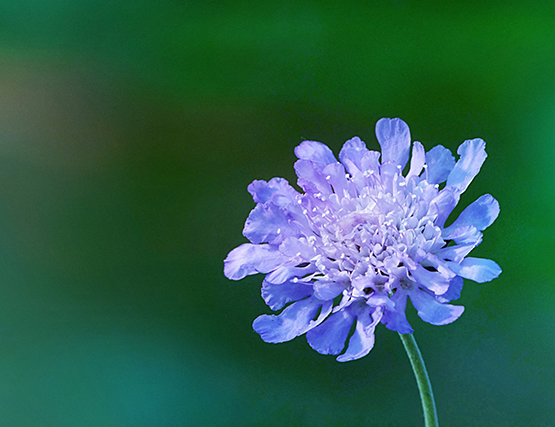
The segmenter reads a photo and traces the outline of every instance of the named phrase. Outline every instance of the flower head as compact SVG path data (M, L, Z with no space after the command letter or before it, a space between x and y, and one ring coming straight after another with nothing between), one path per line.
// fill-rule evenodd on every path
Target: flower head
M481 242L483 230L493 223L499 213L499 204L490 194L482 196L472 203L446 228L445 222L486 158L485 143L482 139L467 140L459 146L457 162L449 150L439 145L426 153L421 143L414 141L408 173L402 174L408 161L411 142L408 126L401 119L380 119L375 127L381 153L368 150L364 142L356 136L345 143L339 154L339 163L327 145L313 141L305 141L295 148L298 184L305 192L298 192L283 178L252 182L248 189L257 204L246 221L243 233L250 241L232 250L224 261L224 273L229 279L238 280L250 274L266 273L262 286L262 297L273 311L282 310L279 315L260 315L252 325L265 342L276 343L285 342L305 333L310 346L320 353L338 355L337 361L350 361L364 356L373 348L375 327L380 322L390 329L403 334L413 332L405 314L407 296L423 321L436 325L450 324L462 314L464 307L447 303L460 297L464 277L482 283L496 278L502 270L493 260L466 257Z

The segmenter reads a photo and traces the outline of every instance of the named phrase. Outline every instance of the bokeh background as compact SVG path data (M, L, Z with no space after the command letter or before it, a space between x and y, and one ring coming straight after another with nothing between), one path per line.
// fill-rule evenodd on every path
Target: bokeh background
M498 280L485 284L466 283L460 302L467 310L455 324L438 328L420 321L411 306L407 309L433 382L440 420L444 426L552 426L555 418L555 288L553 257L555 253L555 7L552 2L463 2L453 5L440 1L285 1L281 2L142 0L1 0L0 15L0 426L423 426L416 384L398 335L380 326L373 351L362 360L341 364L310 349L303 337L282 345L264 344L250 326L256 315L270 312L260 297L261 275L231 283L222 276L223 261L228 251L246 241L241 235L243 222L254 205L245 187L253 180L281 176L295 182L293 148L306 138L325 142L337 153L344 141L356 135L377 149L373 126L380 117L401 117L427 149L439 143L453 150L464 140L480 136L487 141L488 160L460 203L466 205L484 193L492 193L501 203L501 214L472 255L495 259L505 270Z

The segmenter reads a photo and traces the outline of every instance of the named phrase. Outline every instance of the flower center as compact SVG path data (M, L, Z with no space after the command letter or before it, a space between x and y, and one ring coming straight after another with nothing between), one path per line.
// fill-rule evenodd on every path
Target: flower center
M302 195L303 212L309 220L314 234L308 240L317 255L313 260L318 270L313 276L316 281L340 283L344 285L343 295L352 298L375 298L377 294L389 297L397 288L410 289L415 281L411 273L418 263L422 262L428 252L437 250L446 244L441 237L441 229L433 224L438 216L430 202L438 193L438 186L427 183L423 177L411 177L407 182L399 170L389 181L374 180L374 186L365 185L359 193L355 184L347 176L348 188L340 193L336 190L326 198L320 193Z

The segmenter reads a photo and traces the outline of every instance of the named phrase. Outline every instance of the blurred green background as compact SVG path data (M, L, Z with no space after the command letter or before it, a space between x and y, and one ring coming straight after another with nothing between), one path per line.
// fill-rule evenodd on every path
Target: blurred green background
M438 328L420 321L410 306L408 312L431 375L440 421L445 426L552 426L555 415L555 291L554 287L555 219L555 5L551 2L466 2L450 6L441 1L293 2L94 0L2 0L0 12L0 426L423 426L416 382L397 334L378 326L375 349L365 358L344 364L312 351L303 337L282 345L265 344L251 328L253 318L269 311L260 297L261 275L233 283L223 278L223 260L230 249L246 241L240 231L253 203L245 188L253 180L281 176L295 182L293 148L305 138L326 142L337 154L343 142L356 134L377 149L373 126L380 117L401 117L427 149L439 143L453 150L464 140L480 136L487 141L488 160L461 201L464 206L486 192L500 200L501 214L472 255L495 259L505 270L498 280L485 284L466 283L461 301L467 312L453 325Z

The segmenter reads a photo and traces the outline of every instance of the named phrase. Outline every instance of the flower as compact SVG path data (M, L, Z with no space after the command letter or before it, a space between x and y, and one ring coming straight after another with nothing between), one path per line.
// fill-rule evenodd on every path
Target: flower
M403 171L408 161L411 142L409 128L403 120L383 118L376 123L376 134L382 153L370 151L358 137L347 140L340 152L338 162L330 149L320 142L305 141L295 148L298 184L305 193L296 191L284 178L273 178L269 182L256 180L247 187L257 204L246 221L243 233L250 241L232 250L224 261L224 273L228 279L238 280L255 273L266 273L262 286L262 297L273 311L282 310L279 315L260 315L252 325L265 342L277 343L288 341L305 333L309 345L319 353L337 355L337 361L351 361L365 356L373 347L375 326L381 322L389 329L404 334L413 332L405 314L407 296L423 321L436 325L450 324L462 314L464 307L447 303L460 297L464 277L480 283L495 279L502 271L493 260L467 257L470 251L482 242L482 231L494 222L499 213L499 204L489 193L475 200L449 226L445 226L446 220L487 157L483 139L467 140L459 146L457 162L449 149L439 145L426 152L420 142L413 142L409 170L404 176Z

